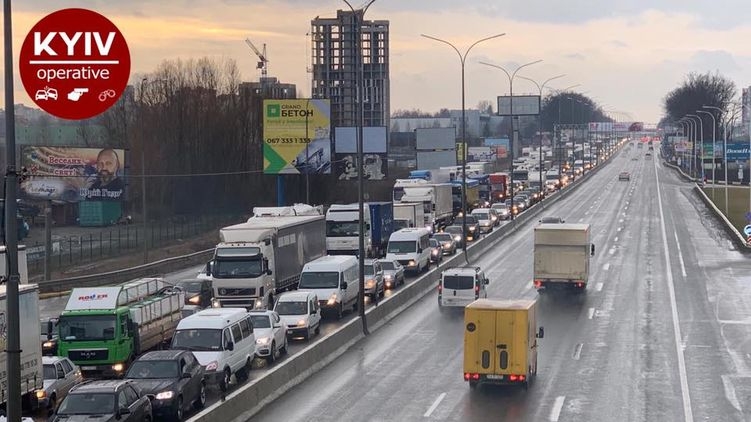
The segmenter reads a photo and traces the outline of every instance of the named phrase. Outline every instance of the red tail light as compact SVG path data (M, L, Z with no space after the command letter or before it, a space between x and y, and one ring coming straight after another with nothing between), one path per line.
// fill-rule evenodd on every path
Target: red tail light
M516 375L510 375L509 377L510 381L512 381L513 382L518 380L518 376Z
M480 288L479 285L475 285L475 289L474 287L475 293L479 293Z
M523 381L525 380L525 376L523 375L519 375L519 381Z
M542 280L534 280L534 286L539 288L542 284Z
M478 373L473 373L475 374L471 374L472 379L475 380L479 380L480 376Z
M438 293L441 294L442 292L442 286L439 282L438 289Z
M470 374L468 373L464 373L464 379L465 381L469 381L470 379Z

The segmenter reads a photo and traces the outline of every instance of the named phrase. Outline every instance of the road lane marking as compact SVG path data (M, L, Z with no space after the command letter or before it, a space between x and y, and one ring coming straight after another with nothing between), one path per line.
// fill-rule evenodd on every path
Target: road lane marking
M681 335L675 293L674 283L670 261L670 256L667 241L667 235L663 207L661 197L661 190L659 182L659 173L655 172L656 179L658 203L658 207L660 214L660 222L662 233L664 257L666 261L666 269L670 302L676 349L678 360L678 366L682 396L685 422L693 422L693 415L691 406L690 395L687 378L685 359L681 345Z
M616 242L618 241L618 237L616 236L614 239L615 243Z
M555 401L550 416L550 421L555 422L557 422L560 416L561 411L565 400L565 396L558 396Z
M608 251L609 255L614 255L615 251L615 248L612 248Z
M604 285L602 282L598 282L596 285L596 291L601 291Z
M677 236L677 232L674 231L674 234L677 247L678 253L679 262L681 267L682 275L684 278L687 277L687 274L684 263L684 259L683 259L679 241Z
M573 357L574 360L578 360L580 359L583 346L583 343L580 343L575 346Z
M595 308L589 308L588 311L588 319L592 319L594 315L595 311Z
M579 222L583 222L584 220L585 219L581 218L580 217Z
M610 267L610 263L607 263L603 265L603 269L604 271L608 271Z
M437 408L441 401L445 398L446 394L445 392L440 394L430 407L423 416L426 417L430 417L433 411Z

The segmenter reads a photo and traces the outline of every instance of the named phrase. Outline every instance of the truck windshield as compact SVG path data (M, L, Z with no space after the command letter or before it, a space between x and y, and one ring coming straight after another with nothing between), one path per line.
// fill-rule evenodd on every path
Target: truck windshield
M61 339L68 341L112 340L115 338L116 320L114 315L79 315L75 316L62 316L58 324Z
M339 272L303 272L300 277L299 286L300 289L307 288L337 288L339 285Z
M238 260L216 259L212 273L213 277L218 278L240 278L257 277L261 275L262 271L262 264L260 259L256 258L255 259L243 260Z
M390 241L388 244L388 248L387 253L412 253L416 252L416 241Z
M326 224L327 229L326 234L327 237L348 237L359 236L359 221L347 222L327 221Z
M443 278L443 289L462 290L470 290L474 288L474 277L460 276L456 276L448 275Z
M222 342L222 333L220 329L187 329L183 330L177 330L174 335L171 346L172 349L178 349L194 351L216 351L221 350Z

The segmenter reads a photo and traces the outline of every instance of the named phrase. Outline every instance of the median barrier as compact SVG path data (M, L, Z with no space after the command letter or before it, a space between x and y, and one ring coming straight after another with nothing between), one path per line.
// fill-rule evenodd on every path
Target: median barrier
M247 384L230 393L223 402L215 403L188 420L191 422L211 422L215 421L234 422L247 421L265 406L333 361L364 337L360 319L356 318L349 321L337 330L316 341L298 353L280 362L259 378L250 380ZM443 262L437 267L402 287L394 294L387 298L380 300L378 306L372 306L365 312L370 332L375 331L426 295L435 292L440 273L444 269L465 264L463 250L458 250L456 254ZM491 233L467 247L467 258L474 259L488 251L489 247L493 246L535 218L543 210L539 202L523 213L513 221L496 229ZM612 157L545 201L545 205L551 205L566 197L607 163Z

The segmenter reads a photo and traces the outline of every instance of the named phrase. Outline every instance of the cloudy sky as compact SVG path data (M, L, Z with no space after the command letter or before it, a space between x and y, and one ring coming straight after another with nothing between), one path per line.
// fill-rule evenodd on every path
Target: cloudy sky
M460 62L455 52L445 45L420 37L422 33L449 40L462 50L480 38L503 32L508 35L477 45L468 56L466 67L466 103L469 109L484 100L508 93L508 79L501 71L477 63L483 60L512 69L521 64L541 59L541 63L526 68L520 74L540 81L563 72L567 76L549 84L556 89L578 84L577 90L603 104L606 108L630 113L637 120L656 123L662 114L662 98L691 72L719 72L735 81L738 87L751 85L751 9L747 0L606 0L494 0L377 0L369 9L365 18L390 20L391 41L391 109L419 109L426 111L461 107ZM14 52L16 69L20 44L31 27L46 14L66 7L81 7L98 11L112 20L124 34L131 50L132 74L151 72L165 59L211 56L236 59L245 80L257 80L256 57L243 40L248 37L257 45L268 44L269 75L297 85L303 93L310 93L310 80L306 70L311 50L306 34L314 17L335 17L337 9L347 8L342 0L119 0L16 0L13 5ZM15 84L15 101L32 105L17 77ZM528 81L516 80L514 93L532 93L535 89ZM354 7L364 4L363 0L352 0Z

